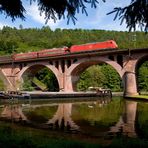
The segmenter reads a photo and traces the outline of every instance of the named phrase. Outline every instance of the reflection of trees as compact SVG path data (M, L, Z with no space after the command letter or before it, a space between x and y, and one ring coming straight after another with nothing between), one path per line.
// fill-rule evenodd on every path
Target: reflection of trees
M116 125L111 127L109 132L114 133L122 133L124 135L131 137L135 137L137 136L135 130L135 124L136 114L137 106L137 102L131 101L125 101L125 103L123 113L121 117L120 116L118 123L117 121Z
M54 128L58 128L62 129L66 128L68 130L76 130L76 132L79 128L79 126L77 126L74 122L71 117L72 108L72 104L70 103L66 103L62 104L59 104L57 111L53 117L53 118L48 121L47 124Z
M22 111L22 107L19 105L6 105L1 113L1 117L7 119L11 119L15 121L27 121L28 119L27 118Z

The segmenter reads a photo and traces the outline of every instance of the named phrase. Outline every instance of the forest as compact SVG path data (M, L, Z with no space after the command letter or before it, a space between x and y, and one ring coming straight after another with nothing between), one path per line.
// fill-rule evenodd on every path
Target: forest
M117 42L119 49L123 49L128 48L128 49L137 48L148 48L148 34L139 31L135 32L119 31L94 30L74 29L62 29L58 28L53 31L48 26L40 28L23 28L23 25L19 25L19 29L6 26L0 29L0 55L7 55L17 53L25 52L36 51L44 49L48 49L57 47L61 47L65 46L69 47L76 44L83 44L93 42L98 42L108 40L114 40ZM116 71L108 65L104 64L100 64L102 65L97 65L90 67L83 72L80 77L80 80L77 85L77 90L87 90L91 86L95 86L112 89L114 91L122 91L123 86L121 81ZM46 69L43 69L36 74L36 78L47 87L48 90L55 91L58 89L57 81L54 79L56 79L50 71ZM145 61L140 67L137 72L138 76L138 87L139 91L148 91L148 61ZM24 89L34 90L33 89L32 85L27 79L23 85ZM1 89L3 86L2 82L0 82Z

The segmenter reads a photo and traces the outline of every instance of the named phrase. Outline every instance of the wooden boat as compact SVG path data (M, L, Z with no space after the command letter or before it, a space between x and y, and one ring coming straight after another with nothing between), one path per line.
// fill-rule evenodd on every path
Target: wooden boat
M0 99L30 99L31 95L30 97L30 94L18 92L19 91L8 91L6 92L0 92Z

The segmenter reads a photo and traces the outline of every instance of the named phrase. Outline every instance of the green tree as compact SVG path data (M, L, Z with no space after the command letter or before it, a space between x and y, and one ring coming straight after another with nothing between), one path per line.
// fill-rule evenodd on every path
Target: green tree
M34 89L33 85L32 87L32 82L29 76L27 74L26 77L25 75L23 79L22 90L31 91L35 90Z
M140 67L138 71L138 82L139 90L142 91L148 91L148 61L147 61L143 63Z
M105 77L101 70L101 67L97 65L93 65L95 66L92 66L87 69L81 74L79 83L77 85L78 90L87 90L89 86L90 87L102 87L105 80Z
M115 71L117 70L113 69L110 65L103 64L101 68L102 72L105 76L106 80L104 84L102 85L106 88L109 88L113 91L121 91L121 85L122 87L121 82L121 80L119 74Z
M0 89L2 92L5 88L4 83L0 78Z
M49 91L59 91L59 88L57 80L54 74L53 73L53 72L46 68L43 68L43 69L39 71L36 75L36 76L40 81L46 85Z
M94 87L98 87L109 88L113 91L121 91L122 89L121 84L121 80L118 74L110 65L103 64L101 65L95 65L90 67L81 74L79 83L77 85L78 90L87 90L90 86Z

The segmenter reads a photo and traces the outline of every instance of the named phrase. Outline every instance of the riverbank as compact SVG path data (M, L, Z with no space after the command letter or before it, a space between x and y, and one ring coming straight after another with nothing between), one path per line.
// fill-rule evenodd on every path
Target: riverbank
M148 95L135 95L133 96L127 96L124 98L130 99L139 100L148 101Z

